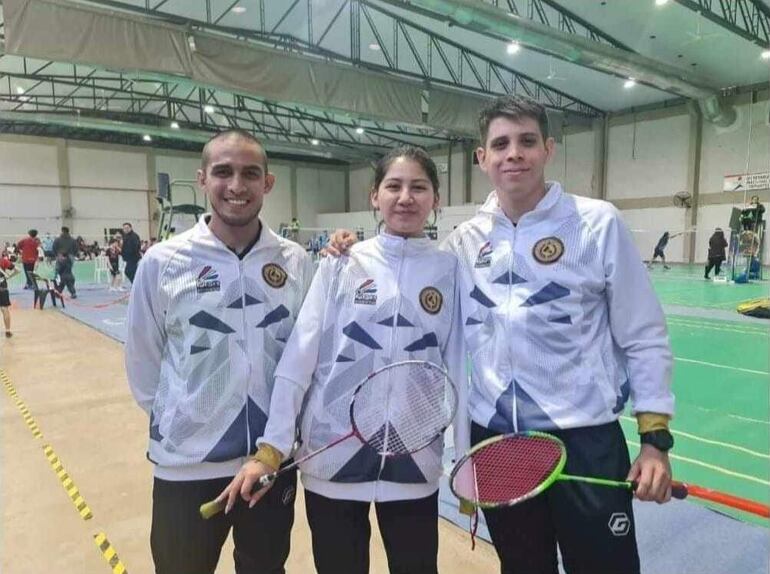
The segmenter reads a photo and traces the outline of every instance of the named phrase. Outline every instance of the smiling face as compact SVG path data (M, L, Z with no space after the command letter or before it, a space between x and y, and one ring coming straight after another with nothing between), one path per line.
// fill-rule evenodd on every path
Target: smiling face
M395 158L390 164L380 184L371 192L371 205L382 213L386 232L403 237L415 237L423 235L423 229L428 216L432 210L438 207L439 198L429 176L420 164L415 160L403 156Z
M266 164L264 151L259 144L236 135L231 135L211 141L208 145L206 167L198 171L197 177L199 186L207 195L212 211L210 228L224 231L237 232L242 228L253 226L258 229L258 216L262 208L264 196L271 191L274 181L272 174L267 173L265 168Z
M553 138L544 139L539 125L536 119L526 116L515 120L505 116L499 116L490 121L484 146L477 149L477 154L481 168L488 176L498 193L506 195L515 200L523 199L528 196L545 193L545 180L544 176L545 166L553 154L554 144Z

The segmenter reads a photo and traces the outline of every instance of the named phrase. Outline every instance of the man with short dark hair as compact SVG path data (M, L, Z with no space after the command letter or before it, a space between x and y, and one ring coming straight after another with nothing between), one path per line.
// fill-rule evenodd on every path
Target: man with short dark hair
M134 231L131 223L126 222L123 225L121 256L125 262L125 267L124 272L126 277L133 283L139 261L142 255L141 250L141 240L138 234Z
M262 447L256 452L256 440L262 436L269 410L274 371L312 278L313 264L301 247L276 235L259 218L265 196L273 188L274 176L267 171L267 156L260 142L249 133L232 130L213 137L204 148L197 182L207 196L211 210L192 228L152 247L139 265L129 304L126 364L129 383L136 400L149 416L150 440L148 458L155 464L151 545L156 574L213 574L227 533L233 528L235 569L238 574L283 574L294 516L296 472L284 473L260 503L252 508L240 503L230 513L205 521L197 511L201 504L218 497L250 456L277 470L281 454Z
M54 240L53 246L53 250L56 261L56 273L59 278L58 288L61 292L66 287L70 294L71 298L76 299L75 280L73 269L74 262L78 249L75 239L70 234L70 229L66 226L61 227L61 235Z
M19 251L26 279L25 289L35 289L35 283L32 277L39 256L38 251L41 245L40 240L37 238L38 232L35 228L28 231L28 236L20 240L17 244L17 250Z

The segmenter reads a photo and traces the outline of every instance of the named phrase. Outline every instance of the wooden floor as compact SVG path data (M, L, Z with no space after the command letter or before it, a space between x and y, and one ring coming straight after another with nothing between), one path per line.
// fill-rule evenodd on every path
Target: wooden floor
M149 546L152 470L144 455L147 441L147 419L129 394L124 371L122 345L53 310L13 309L13 338L0 340L0 374L5 374L0 413L1 418L0 489L3 520L0 529L0 572L11 574L39 574L53 572L72 574L109 574L117 557L129 573L142 574L153 572ZM472 553L468 535L442 519L440 526L439 570L444 574L489 574L500 570L492 547L480 540ZM313 572L309 532L300 495L287 572L301 574ZM388 573L380 539L375 527L372 545L372 574ZM231 543L227 541L217 573L234 572ZM94 537L101 533L107 537L101 550ZM75 486L88 508L82 508ZM80 516L90 511L92 517L86 521ZM71 497L81 505L80 512Z

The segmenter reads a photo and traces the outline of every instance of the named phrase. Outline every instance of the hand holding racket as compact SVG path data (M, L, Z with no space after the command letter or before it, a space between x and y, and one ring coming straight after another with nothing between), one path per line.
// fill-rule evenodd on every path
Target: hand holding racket
M457 498L480 508L497 508L511 506L532 498L543 492L559 480L579 481L596 485L634 490L638 484L634 481L621 481L590 477L567 475L562 472L566 462L566 450L562 440L546 433L531 431L497 436L478 443L455 465L450 476L450 489ZM673 498L683 499L690 495L769 518L770 508L756 502L675 481L671 481L671 489Z
M453 419L457 409L458 397L456 388L446 372L441 367L426 361L410 360L389 364L369 374L353 391L349 411L350 431L344 435L273 473L262 476L254 486L253 493L272 483L280 474L292 470L302 463L352 437L371 447L381 456L395 457L416 453L440 438ZM201 506L200 513L206 519L225 509L226 499L221 496Z

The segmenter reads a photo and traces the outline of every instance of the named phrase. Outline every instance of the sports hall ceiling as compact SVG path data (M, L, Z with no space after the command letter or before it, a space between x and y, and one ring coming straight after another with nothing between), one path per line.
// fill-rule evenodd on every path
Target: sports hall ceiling
M152 22L164 22L179 28L218 35L248 45L277 49L287 55L356 68L390 81L404 81L427 89L433 86L478 96L514 92L530 95L559 113L567 124L600 118L609 113L680 100L689 93L680 89L682 82L718 95L770 82L770 59L761 55L770 49L770 5L764 0L452 0L25 0L32 4L69 4L127 14ZM258 93L229 90L147 70L131 70L89 62L43 60L0 52L0 131L195 150L212 131L235 125L251 131L267 142L272 155L309 156L333 162L361 162L398 143L413 143L429 147L469 141L471 133L415 121L399 122L369 114L311 104L299 98L268 99ZM492 27L474 20L475 12L493 18ZM635 85L627 88L629 70L640 69ZM668 73L661 79L649 71L659 67ZM10 32L0 18L0 39ZM518 40L519 51L510 54L510 41ZM540 31L535 38L524 24ZM423 109L431 104L424 95Z

